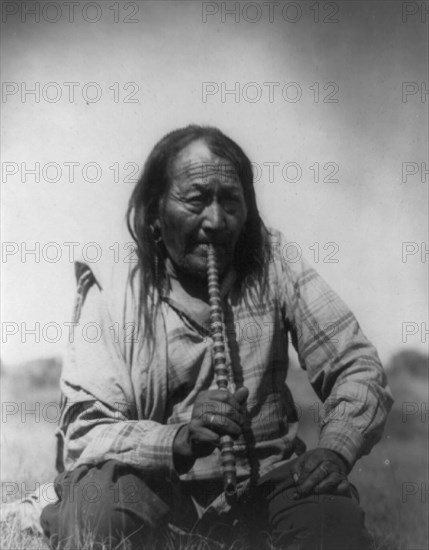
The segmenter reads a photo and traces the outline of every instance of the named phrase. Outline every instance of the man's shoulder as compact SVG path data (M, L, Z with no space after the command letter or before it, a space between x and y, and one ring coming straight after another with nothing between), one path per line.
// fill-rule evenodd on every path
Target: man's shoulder
M77 257L74 265L76 281L78 282L85 278L90 280L91 284L95 284L101 289L107 291L110 289L124 286L128 283L132 275L133 269L136 265L136 263L115 262L110 259L101 258L94 262L87 262L89 260Z
M135 286L138 285L138 277L132 276L137 263L115 262L110 259L101 259L96 262L89 262L81 258L77 258L75 265L75 273L78 290L84 301L87 294L92 287L96 287L99 291L104 302L115 319L120 319L127 310L129 314L134 309L126 306L135 302L136 291Z
M287 237L283 232L275 228L271 227L267 227L266 240L266 246L270 249L271 261L277 262L287 260L290 254L293 247L297 245L297 243L290 240Z
M272 273L275 273L277 277L286 277L286 281L293 282L299 281L309 275L313 276L317 273L304 256L302 251L303 247L296 240L290 239L284 232L272 227L268 227L266 235L266 245L270 250L270 264L272 267Z
M290 241L289 240L285 234L280 230L271 226L268 226L266 232L266 241L275 245L278 244L286 244Z

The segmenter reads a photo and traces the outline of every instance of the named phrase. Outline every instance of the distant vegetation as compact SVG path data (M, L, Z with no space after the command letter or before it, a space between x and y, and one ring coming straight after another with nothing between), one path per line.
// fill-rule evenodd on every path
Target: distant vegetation
M428 379L429 371L429 360L428 356L420 352L413 350L408 350L406 351L401 351L393 356L388 367L388 372L390 377L394 377L402 374L407 373L413 377L425 379Z
M0 373L2 379L8 378L16 384L23 385L27 388L41 388L58 387L62 365L62 359L59 357L50 357L44 358L36 359L16 365L12 366L1 364Z

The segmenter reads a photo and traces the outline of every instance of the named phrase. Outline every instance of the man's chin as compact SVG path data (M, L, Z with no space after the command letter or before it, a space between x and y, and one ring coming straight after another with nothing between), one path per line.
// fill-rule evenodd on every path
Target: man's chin
M179 272L181 276L186 277L190 279L195 279L201 281L205 281L207 278L207 260L204 258L199 258L197 259L185 259L180 265L176 266L177 271Z

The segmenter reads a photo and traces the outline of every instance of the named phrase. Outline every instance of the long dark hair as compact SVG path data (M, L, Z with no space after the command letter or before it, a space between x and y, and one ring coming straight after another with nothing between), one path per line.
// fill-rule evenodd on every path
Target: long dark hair
M136 185L130 198L126 216L128 228L137 245L136 250L138 260L132 276L139 276L139 292L138 301L139 307L138 324L144 323L144 338L154 339L153 325L154 318L159 302L165 277L165 249L154 230L154 223L158 216L159 203L169 187L169 170L178 153L194 141L202 139L213 154L226 160L233 165L241 183L247 208L247 219L235 250L234 264L237 272L237 285L250 284L258 279L265 290L266 280L264 267L268 261L269 249L266 245L266 237L267 231L258 211L253 181L253 174L250 161L241 148L231 139L216 128L206 126L191 125L169 132L156 144L146 161L143 172Z

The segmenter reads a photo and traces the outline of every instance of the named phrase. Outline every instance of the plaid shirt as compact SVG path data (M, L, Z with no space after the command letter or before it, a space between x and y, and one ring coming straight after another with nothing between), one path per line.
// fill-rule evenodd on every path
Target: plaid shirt
M303 450L297 434L298 420L291 393L286 385L289 336L298 353L300 364L307 372L309 381L324 404L318 446L331 449L341 454L351 466L380 439L392 399L376 350L363 334L353 314L313 268L301 259L291 262L285 254L287 242L280 232L270 231L273 259L268 265L268 294L262 299L248 288L241 292L228 277L222 289L231 392L243 384L249 389L243 434L235 443L238 477L244 479L250 475L261 475ZM58 440L57 467L70 469L85 463L95 464L110 459L119 460L142 470L177 477L173 462L173 440L180 427L189 422L195 398L200 391L216 387L211 356L211 338L207 329L208 307L191 299L173 277L154 320L155 348L152 355L148 345L135 330L137 313L136 290L132 288L129 272L125 273L119 264L111 266L112 275L106 276L100 264L92 268L84 264L77 264L78 291L74 315L75 331L62 374L62 414L57 432ZM217 478L221 476L219 454L216 449L209 457L198 459L182 480Z

